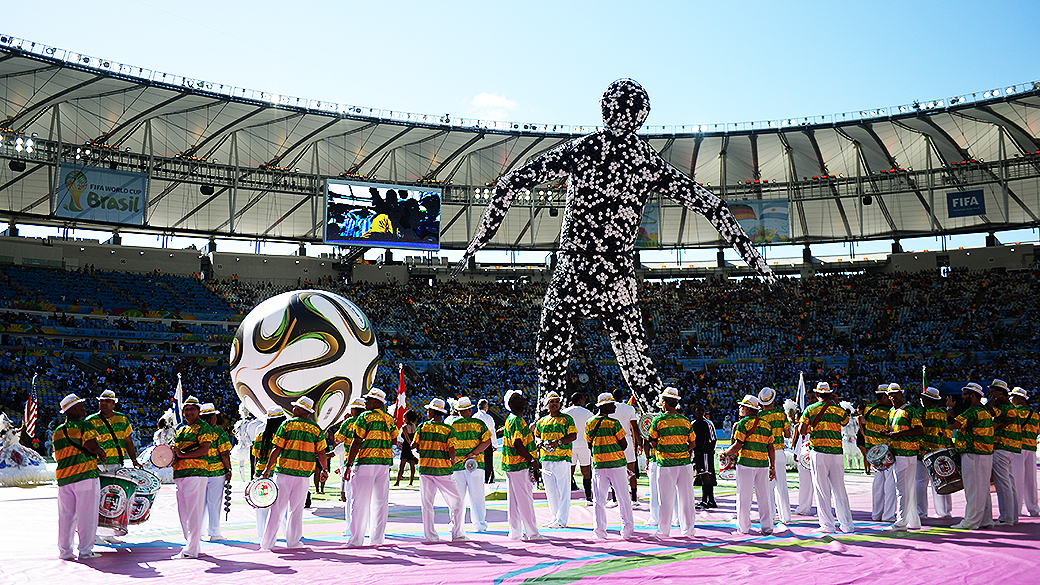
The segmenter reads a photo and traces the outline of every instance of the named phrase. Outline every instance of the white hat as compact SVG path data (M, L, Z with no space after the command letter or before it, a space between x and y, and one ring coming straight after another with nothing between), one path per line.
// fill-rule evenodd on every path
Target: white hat
M359 396L352 399L349 404L349 408L360 408L365 409L365 401L363 397Z
M201 408L200 402L197 397L193 396L189 396L182 402L182 408L184 407L193 406L197 408Z
M668 398L673 399L677 401L681 399L677 388L669 386L663 389L660 396L661 399Z
M1002 390L1004 393L1008 393L1009 389L1007 384L1005 381L998 379L994 379L990 385L990 389L995 387Z
M748 394L739 402L739 405L744 406L758 410L761 408L761 404L759 400L756 396Z
M200 408L200 415L207 416L205 415L220 414L220 411L216 409L214 403L203 403Z
M267 409L266 416L267 414L267 418L271 419L285 416L284 410L279 406L275 406Z
M1010 393L1011 395L1018 396L1024 399L1028 399L1028 395L1026 391L1021 387L1014 387Z
M455 408L460 411L474 408L472 402L470 398L465 396L458 399L455 404Z
M762 406L769 405L773 403L775 398L775 390L770 387L764 387L759 391L758 396L759 401Z
M314 400L306 396L301 396L298 400L291 403L292 406L297 406L305 410L310 413L314 413Z
M877 388L875 393L878 394L887 394L889 388L889 384L879 384Z
M888 394L895 393L902 393L903 391L901 387L898 383L889 383L888 390Z
M980 396L984 396L984 391L981 386L977 383L973 382L969 382L961 389L963 390L967 389L976 393Z
M64 413L70 408L76 404L84 402L84 400L74 393L70 393L61 400L60 403L61 412Z
M116 403L120 402L119 401L115 394L113 390L107 389L102 392L100 396L97 397L97 400L112 400Z
M815 391L817 393L831 393L831 389L829 383L824 381L822 381L817 383Z
M562 400L559 394L555 391L551 391L543 399L545 404L547 404L551 401L555 399L556 400Z
M366 399L371 398L376 399L385 404L386 400L386 396L385 392L378 388L374 387L367 393L362 397Z
M503 404L508 408L510 400L514 394L521 394L521 391L512 389L505 392L503 396Z
M922 396L924 396L938 401L941 397L939 390L933 387L929 386L922 391Z
M438 411L443 414L447 412L446 405L444 400L440 398L433 398L430 403L424 406L424 408L433 410Z
M604 392L598 395L596 406L598 407L606 404L615 402L613 395L609 392Z

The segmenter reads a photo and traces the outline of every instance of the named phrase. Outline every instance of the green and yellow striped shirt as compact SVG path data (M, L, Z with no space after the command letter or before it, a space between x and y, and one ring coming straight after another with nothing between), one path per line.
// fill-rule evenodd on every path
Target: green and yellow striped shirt
M992 404L994 416L993 425L1008 423L1004 428L998 430L994 429L994 445L995 449L1016 453L1021 452L1021 429L1019 419L1015 406L1009 402L1001 404Z
M521 471L529 468L530 464L519 453L513 444L518 439L534 457L534 437L527 423L520 417L511 413L507 418L503 433L502 460L502 468L504 472Z
M420 475L442 476L451 474L453 470L452 460L449 456L449 447L454 448L456 444L455 431L453 427L442 422L428 420L419 426L416 433L418 443L419 463L418 468Z
M952 446L952 433L948 425L945 409L938 406L929 406L920 411L920 418L924 433L919 439L918 457L923 456L933 451L950 447Z
M769 467L768 449L773 440L773 431L771 426L759 417L753 417L747 416L737 422L733 431L733 441L741 441L741 447L737 455L737 464L749 467Z
M456 456L452 471L463 471L466 456L483 441L490 441L491 437L490 431L482 420L472 417L461 417L451 423L456 439ZM479 464L483 465L486 449L474 458Z
M1021 429L1022 443L1022 450L1035 452L1037 448L1038 427L1040 427L1040 415L1025 405L1017 407Z
M539 420L534 429L534 435L542 442L557 440L569 434L577 434L577 432L573 418L569 415L561 412L559 416L555 417L548 415ZM541 448L539 457L541 461L571 461L573 443L559 444L556 449L551 453Z
M899 432L922 426L918 411L907 403L902 406L889 411L889 425L892 432ZM889 446L894 456L917 457L919 448L918 437L904 436L890 439Z
M251 455L255 461L254 472L255 477L260 477L266 468L268 462L270 451L266 454L262 453L263 441L263 432L254 439L251 449Z
M68 420L55 429L52 438L55 459L57 463L56 476L58 487L89 479L98 478L98 460L96 456L77 447L77 445L85 448L84 443L89 440L98 438L95 426L84 420Z
M355 465L380 465L391 466L393 461L391 448L398 435L398 429L394 420L387 412L381 409L361 413L355 421L354 441L360 441L358 453L354 462Z
M992 454L994 449L993 420L988 410L982 406L972 406L953 420L963 426L957 430L954 447L957 452L972 454Z
M275 470L278 474L306 477L314 473L317 463L317 454L326 451L326 440L324 434L316 423L306 419L293 417L283 422L274 435L271 443L276 447L281 448Z
M133 430L131 423L123 413L116 412L106 421L99 412L86 416L85 421L93 424L97 433L97 441L100 447L105 450L106 463L122 463L120 456L121 450L124 458L128 456L125 446L125 439L130 436ZM109 432L108 426L112 427L112 432Z
M686 417L676 413L666 413L657 416L652 421L649 435L650 441L655 441L656 445L653 449L653 458L659 466L664 467L687 465L691 463L691 449L696 440L696 436L692 428L692 424Z
M208 442L213 443L218 439L213 427L199 419L195 424L181 427L175 435L175 447L180 451L193 451L203 443ZM178 458L173 461L174 478L197 476L207 476L209 467L207 459L204 454L202 457L188 458Z
M356 426L355 424L358 417L348 417L341 423L334 436L336 442L344 444L344 453L349 453L352 442L355 436Z
M231 445L229 437L222 427L216 426L211 426L215 431L217 436L217 440L212 442L208 453L206 457L209 465L208 476L213 477L224 475L226 471L220 454L231 452Z
M626 466L626 456L620 443L626 436L626 432L619 421L608 416L598 415L586 422L585 436L592 454L592 468L611 468Z
M881 435L881 431L886 430L889 424L889 419L890 407L883 406L876 404L868 404L864 410L864 440L865 444L868 449L879 444L887 444L888 440L886 436Z
M759 413L759 419L768 424L772 431L774 447L782 450L784 446L784 432L790 430L790 424L783 410L775 408L764 410Z
M841 427L849 423L849 414L839 404L828 402L820 401L807 407L799 421L810 426L819 415L819 422L810 428L809 439L810 448L820 453L831 454L843 454Z

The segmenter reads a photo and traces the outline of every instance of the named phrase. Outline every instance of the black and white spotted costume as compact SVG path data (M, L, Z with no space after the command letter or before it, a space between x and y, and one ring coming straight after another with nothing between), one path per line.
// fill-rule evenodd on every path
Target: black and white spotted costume
M663 387L649 355L639 309L633 257L634 243L645 203L653 192L662 194L705 216L742 257L765 278L772 282L773 274L724 203L709 191L665 162L649 144L635 134L647 117L650 107L647 92L633 80L623 79L610 84L600 102L606 128L565 143L500 178L481 223L459 267L491 240L504 218L517 191L569 176L558 263L544 299L536 348L539 377L539 399L552 390L564 396L566 368L572 352L576 324L586 318L598 318L608 333L623 376L645 411Z

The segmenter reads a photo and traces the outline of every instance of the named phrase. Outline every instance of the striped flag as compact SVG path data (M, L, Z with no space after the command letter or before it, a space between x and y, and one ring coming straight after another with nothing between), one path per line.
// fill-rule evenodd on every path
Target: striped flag
M406 404L406 388L405 377L403 371L403 363L399 363L399 375L397 395L394 414L396 424L398 428L403 427L405 419L405 413L407 409Z
M28 399L25 404L23 423L25 431L31 440L35 440L36 436L37 408L37 403L36 384L37 374L34 373Z

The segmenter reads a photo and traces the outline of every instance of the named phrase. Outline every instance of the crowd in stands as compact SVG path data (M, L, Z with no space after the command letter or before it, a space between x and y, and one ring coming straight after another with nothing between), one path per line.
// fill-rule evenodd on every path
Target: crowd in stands
M297 288L320 288L354 301L370 319L379 339L381 358L376 384L392 395L397 389L397 363L406 363L408 408L419 408L434 396L488 398L496 412L502 413L501 396L510 389L536 393L535 340L545 286L524 281L481 284L440 283L395 285L339 282L329 278L288 287L238 281L205 282L166 275L78 271L0 266L0 282L8 285L0 303L0 376L0 407L17 420L35 372L45 430L57 409L45 407L70 391L91 397L110 387L121 397L120 405L147 437L169 404L180 374L185 392L215 403L233 424L239 407L226 364L230 340L240 318L263 299ZM712 279L642 284L641 303L651 354L665 382L680 388L686 402L706 402L717 421L735 417L739 397L768 385L776 389L781 400L795 395L800 372L810 388L819 380L828 380L844 400L870 400L877 383L895 381L908 388L921 384L923 366L929 385L1003 379L1033 392L1040 341L1037 270L1018 271L826 275L807 278L782 278L771 287L756 279L724 280ZM569 389L591 393L626 388L605 333L594 320L582 325L569 371ZM177 318L193 312L211 315L202 323ZM90 299L91 313L75 312L84 298Z

